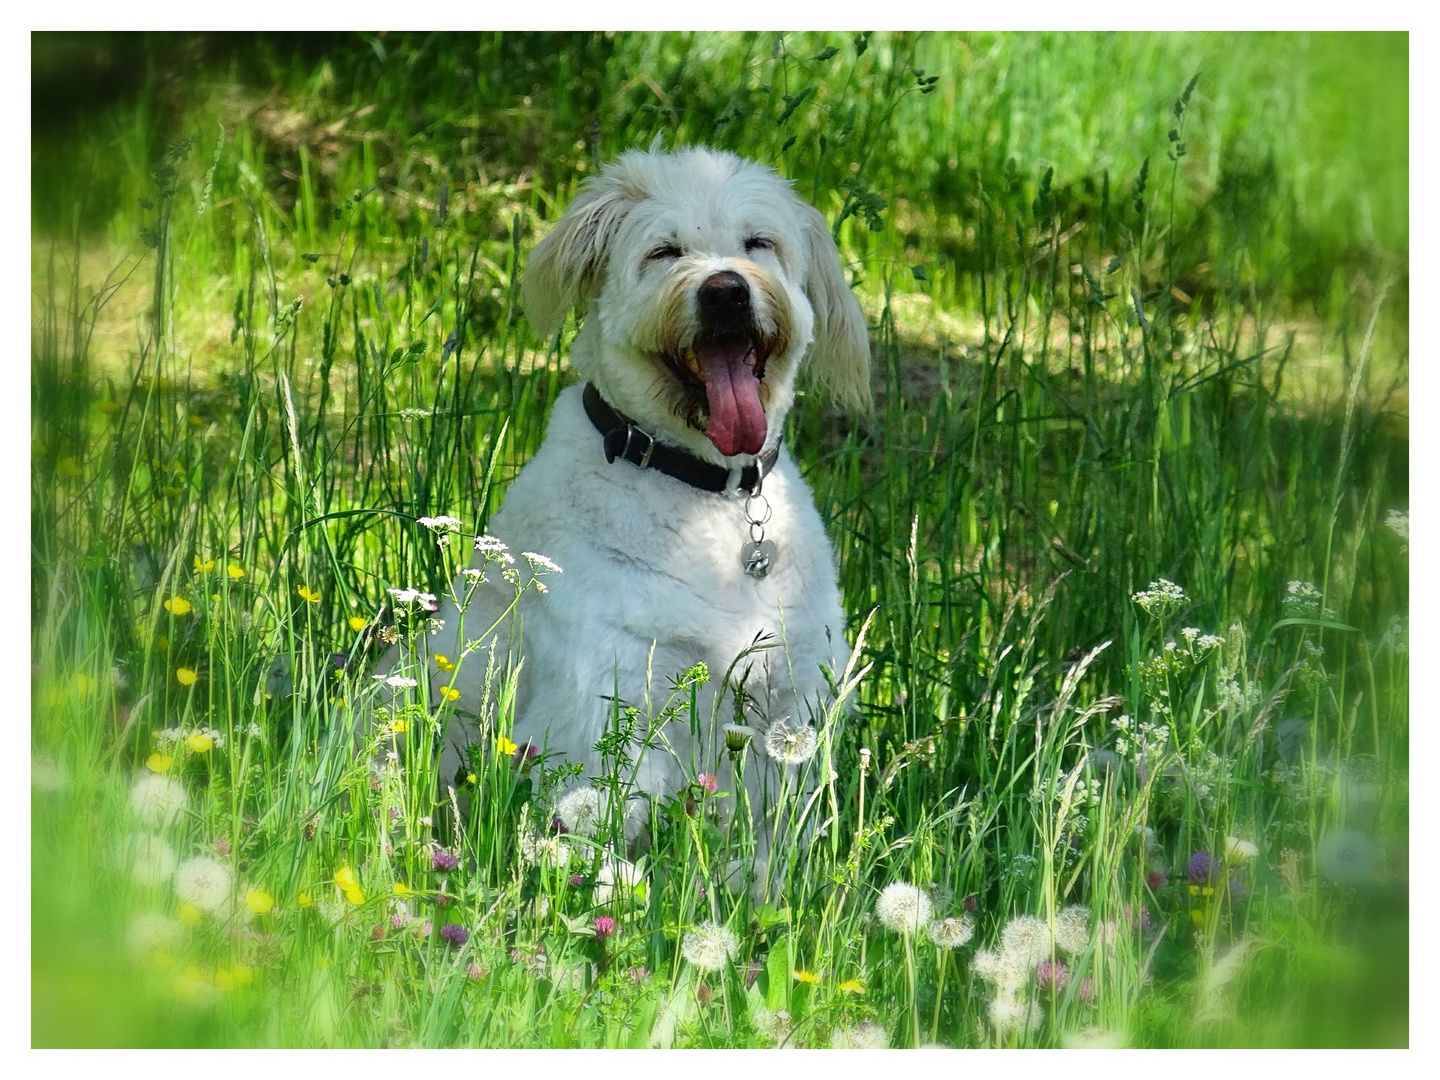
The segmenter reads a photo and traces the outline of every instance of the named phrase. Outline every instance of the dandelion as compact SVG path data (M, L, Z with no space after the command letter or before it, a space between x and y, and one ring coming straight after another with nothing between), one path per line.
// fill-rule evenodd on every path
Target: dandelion
M755 734L754 729L743 725L729 723L724 726L724 734L727 750L733 754L739 754L752 740Z
M930 921L932 906L931 901L924 891L911 884L903 882L893 882L882 891L875 904L875 915L881 924L894 932L904 934L916 933Z
M804 969L794 969L791 976L798 982L809 985L817 984L821 981L821 977L817 974Z
M198 680L198 674L196 670L186 667L181 667L176 670L176 677L178 682L183 686L191 686Z
M175 889L177 897L183 902L190 903L204 911L216 912L228 904L231 898L233 881L230 871L224 863L207 856L196 856L181 864L175 875Z
M176 596L164 601L163 607L174 616L178 617L186 615L192 610L193 606L190 601L182 597Z
M817 741L815 730L808 726L790 727L786 720L779 720L772 724L765 734L765 750L771 758L784 765L799 765L809 760L815 753Z
M141 885L156 885L169 879L177 864L177 857L169 845L162 837L150 834L140 834L130 838L122 847L122 858L129 860L131 877Z
M246 572L242 567L237 564L232 562L227 564L226 572L232 580L238 580L242 579L246 576Z
M851 979L840 983L837 988L841 993L848 994L865 994L865 985L860 979Z
M314 904L314 899L308 892L303 890L297 894L296 904L303 909L312 907Z
M177 917L182 924L189 927L198 926L203 918L203 912L194 903L182 903L178 910Z
M1001 954L1014 959L1029 969L1050 955L1052 948L1052 936L1046 923L1034 916L1020 915L1010 920L1001 932Z
M584 837L594 837L601 812L601 801L600 792L593 787L575 788L561 799L556 807L556 814L562 822L566 831Z
M1082 905L1069 905L1056 914L1053 934L1055 947L1060 951L1072 956L1084 951L1089 941L1088 926L1090 909Z
M854 1026L839 1027L833 1031L831 1045L835 1049L885 1049L889 1047L889 1037L884 1027L872 1020L865 1020Z
M1090 1027L1079 1031L1062 1035L1062 1046L1067 1049L1122 1049L1126 1045L1122 1032L1109 1031L1096 1027Z
M442 927L440 931L440 938L453 947L459 948L467 942L469 937L469 932L463 925L451 923Z
M739 945L735 935L727 928L714 921L706 921L686 932L681 943L681 953L686 960L703 971L719 971L738 954Z
M261 915L268 914L275 907L275 900L273 896L262 890L249 890L246 894L246 905L253 912Z
M974 935L974 920L967 916L950 917L930 923L926 930L930 939L937 947L948 950L952 950L968 943Z
M135 958L147 958L157 953L162 953L178 941L183 931L174 919L162 914L142 914L132 919L126 929L126 949Z
M141 774L137 776L131 790L130 805L132 813L141 821L161 826L168 825L188 804L188 794L184 785L173 779L158 774L161 770L152 770L156 775Z
M456 870L459 865L459 860L455 855L442 849L437 849L432 852L432 866L435 871L448 873Z
M190 750L196 753L206 753L215 745L213 740L207 735L203 733L197 732L188 736L185 741Z
M1356 885L1368 883L1376 878L1380 861L1380 850L1369 836L1357 830L1344 829L1327 832L1317 844L1315 856L1317 869L1322 876L1337 884Z
M348 618L347 623L352 631L358 633L364 630L369 621L366 617L357 615Z
M1012 996L1004 995L989 1002L987 1009L987 1017L992 1027L1002 1036L1018 1028L1026 1016L1026 1007Z
M1258 856L1258 847L1251 842L1232 836L1226 836L1226 856L1230 861L1240 863L1246 862Z
M633 891L639 888L643 882L643 876L638 867L626 860L606 855L597 873L594 894L595 903L602 906L609 903L613 898L623 892Z
M1150 583L1148 589L1133 594L1132 600L1153 617L1159 618L1183 606L1189 599L1180 586L1166 579L1162 578Z

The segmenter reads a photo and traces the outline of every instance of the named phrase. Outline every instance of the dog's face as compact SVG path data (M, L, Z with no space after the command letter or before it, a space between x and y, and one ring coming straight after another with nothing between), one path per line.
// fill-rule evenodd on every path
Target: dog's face
M612 404L642 426L708 458L756 455L779 437L781 423L791 404L798 365L812 344L812 363L837 395L856 405L868 398L869 347L862 314L848 288L825 220L772 171L726 153L696 149L673 154L630 151L594 178L532 255L524 279L524 306L532 324L546 336L558 329L571 306L587 310L586 323L571 358Z

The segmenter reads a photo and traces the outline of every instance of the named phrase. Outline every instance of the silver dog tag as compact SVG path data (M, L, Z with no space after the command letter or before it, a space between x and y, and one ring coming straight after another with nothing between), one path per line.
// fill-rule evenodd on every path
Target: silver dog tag
M758 542L752 541L742 546L741 554L742 564L746 574L757 580L762 579L767 576L778 555L776 546L771 540L762 540Z

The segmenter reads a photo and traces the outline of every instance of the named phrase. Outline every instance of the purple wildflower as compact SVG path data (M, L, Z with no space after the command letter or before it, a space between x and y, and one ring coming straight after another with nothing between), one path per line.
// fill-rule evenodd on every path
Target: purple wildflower
M441 928L440 935L442 940L455 947L463 946L468 940L469 932L463 925L451 923Z
M752 962L745 965L743 970L744 984L747 991L754 985L764 967L759 962Z
M1036 970L1036 984L1039 989L1053 993L1059 992L1068 982L1070 975L1068 968L1062 961L1055 961L1047 960L1040 963Z
M718 790L718 780L713 774L701 773L697 777L697 784L709 794L715 794Z
M1247 897L1251 894L1251 890L1242 871L1231 875L1228 885L1230 897L1237 899L1242 899Z
M627 974L634 983L639 984L651 975L649 969L643 965L638 966L633 966L629 968Z
M963 902L964 911L969 914L973 914L978 909L978 898L973 894L966 897Z
M1219 869L1217 862L1211 854L1202 850L1192 854L1187 864L1187 876L1193 884L1207 884L1212 882L1217 878Z
M1162 871L1154 870L1147 875L1146 881L1149 888L1153 890L1157 890L1164 887L1167 883L1167 877Z
M1078 988L1078 995L1081 1001L1087 1005L1094 1004L1096 993L1095 981L1089 975L1081 979Z
M584 882L584 877L580 874L572 874L569 879L569 886L579 888Z
M594 919L594 930L597 941L603 943L606 938L614 933L615 925L613 917L607 916L599 916Z
M513 763L517 766L523 768L529 767L540 754L540 748L528 742L517 748L513 756Z
M437 849L432 854L432 862L435 871L446 872L454 871L458 868L459 862L456 856L449 852Z

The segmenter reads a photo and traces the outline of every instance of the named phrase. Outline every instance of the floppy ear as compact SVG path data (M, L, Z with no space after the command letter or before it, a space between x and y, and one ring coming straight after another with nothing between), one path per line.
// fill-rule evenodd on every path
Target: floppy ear
M522 279L522 304L532 326L543 338L549 338L560 328L569 309L586 304L601 280L610 245L621 222L637 200L636 192L614 175L601 175L588 180L557 225L532 251Z
M811 352L811 365L828 390L844 405L858 409L868 408L871 402L870 379L870 346L864 316L845 279L838 252L825 219L816 209L802 202L802 221L807 263L805 291L815 316L814 341Z

